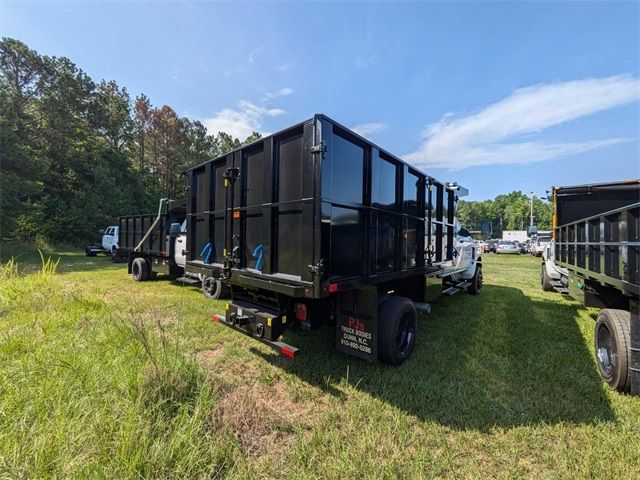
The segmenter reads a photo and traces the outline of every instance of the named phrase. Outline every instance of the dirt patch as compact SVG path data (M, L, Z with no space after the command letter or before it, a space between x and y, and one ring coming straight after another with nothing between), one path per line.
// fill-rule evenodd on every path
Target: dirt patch
M201 350L195 352L194 357L198 363L204 366L210 366L218 358L225 352L225 348L224 344L220 344L214 348Z
M320 412L326 409L327 403L323 400L299 402L294 402L283 381L278 381L270 385L258 382L241 385L224 395L210 414L210 427L218 432L223 432L234 436L248 455L255 457L267 452L271 454L282 453L294 440L298 435L310 432L313 422Z

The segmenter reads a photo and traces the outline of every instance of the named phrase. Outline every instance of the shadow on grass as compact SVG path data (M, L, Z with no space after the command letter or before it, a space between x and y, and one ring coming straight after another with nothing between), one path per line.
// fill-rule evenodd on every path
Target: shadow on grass
M302 354L294 362L253 349L274 364L333 395L344 395L336 385L346 380L358 390L421 419L433 421L457 429L474 429L484 431L492 428L557 422L588 423L613 420L614 417L593 360L576 323L579 307L557 300L529 298L518 289L486 284L481 295L476 297L463 293L450 297L441 297L432 302L432 314L420 318L418 339L412 358L397 368L362 361L335 351L334 330L327 328L302 338L300 334L290 333L285 340L302 348Z

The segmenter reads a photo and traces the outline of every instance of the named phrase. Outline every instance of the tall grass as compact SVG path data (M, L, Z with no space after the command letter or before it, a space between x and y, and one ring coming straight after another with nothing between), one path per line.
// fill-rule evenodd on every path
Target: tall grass
M184 478L205 474L212 477L224 462L217 454L207 418L214 402L214 389L194 360L182 354L179 342L169 340L158 325L131 320L119 312L113 312L100 297L66 284L55 274L57 263L41 254L41 266L35 273L20 275L17 262L11 258L0 267L0 476L31 478L55 477Z

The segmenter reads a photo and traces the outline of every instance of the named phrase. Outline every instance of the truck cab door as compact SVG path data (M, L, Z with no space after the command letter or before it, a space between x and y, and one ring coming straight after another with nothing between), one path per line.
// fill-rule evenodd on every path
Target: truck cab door
M181 224L180 234L175 237L174 260L176 264L180 267L184 268L186 264L187 235L186 232L186 220Z
M105 251L110 252L111 252L113 246L114 232L114 227L108 227L102 237L102 246Z

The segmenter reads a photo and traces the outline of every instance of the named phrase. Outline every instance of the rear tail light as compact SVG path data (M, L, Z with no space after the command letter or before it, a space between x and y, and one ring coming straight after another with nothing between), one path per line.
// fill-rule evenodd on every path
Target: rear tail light
M307 308L305 304L303 303L297 303L295 306L295 312L297 320L302 321L306 321L307 319Z

